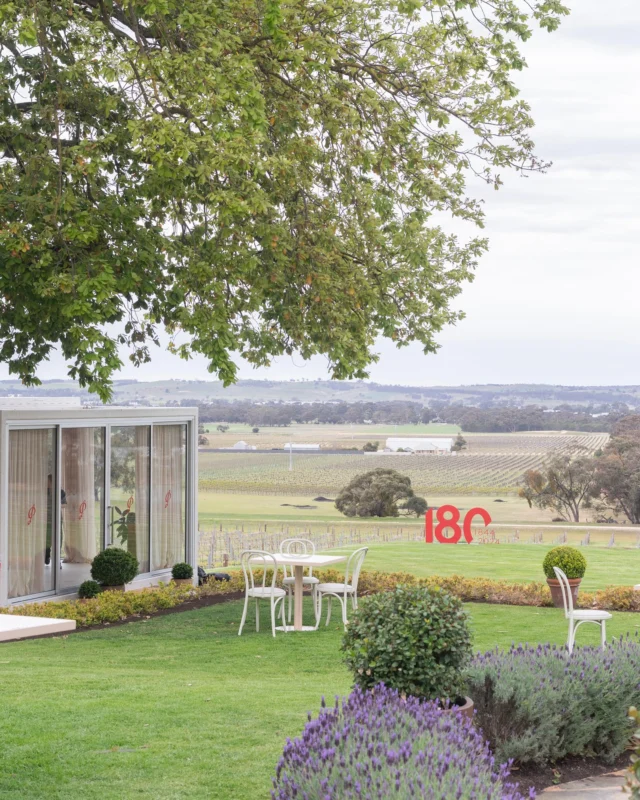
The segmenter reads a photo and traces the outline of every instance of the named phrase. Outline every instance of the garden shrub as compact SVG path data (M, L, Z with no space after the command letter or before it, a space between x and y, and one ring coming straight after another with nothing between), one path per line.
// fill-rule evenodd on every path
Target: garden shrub
M456 798L460 800L524 800L517 787L508 782L508 765L496 766L487 744L470 719L457 713L443 713L435 702L425 702L413 697L404 698L396 691L379 685L371 692L357 687L350 696L330 709L323 706L317 719L309 719L301 737L287 742L276 770L271 797L275 800L309 799L344 800L359 798Z
M92 578L104 586L119 586L131 582L139 572L139 562L133 555L126 551L117 547L108 547L93 559L91 571Z
M631 745L633 749L626 784L626 790L630 795L632 800L640 800L640 713L635 707L631 707L629 711L629 719L634 726L638 726L632 738Z
M496 650L475 657L466 671L468 693L474 701L478 722L499 760L513 759L522 762L549 762L568 756L598 756L611 763L625 749L631 731L628 713L629 706L640 703L640 641L637 636L613 641L605 651L594 647L575 647L570 657L565 648L548 645L512 647L509 651Z
M179 562L174 565L172 569L172 576L174 580L189 579L193 577L193 567L189 564L185 562Z
M78 597L81 599L87 599L96 597L102 590L101 584L94 580L86 580L78 587Z
M464 685L461 671L471 657L471 639L467 616L459 599L437 588L399 586L392 592L383 592L364 599L353 615L343 638L342 648L347 665L354 675L355 683L364 688L370 688L380 683L410 695L426 698L449 698L454 700L463 695Z
M581 552L574 547L566 546L561 546L552 549L547 553L543 561L543 569L544 573L547 578L556 579L554 567L561 569L569 579L582 578L585 572L587 564L586 560Z

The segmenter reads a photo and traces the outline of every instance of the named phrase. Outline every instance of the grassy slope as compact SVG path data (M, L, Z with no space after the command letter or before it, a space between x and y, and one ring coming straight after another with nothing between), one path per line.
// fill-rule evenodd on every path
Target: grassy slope
M3 710L0 720L3 757L0 769L0 796L7 800L120 800L124 798L252 800L268 797L271 776L286 737L300 733L307 710L316 711L321 697L348 692L350 681L339 656L340 630L336 623L316 634L278 636L275 640L265 631L255 634L252 614L242 637L236 635L242 604L234 603L73 636L4 645L0 649ZM560 611L478 605L469 607L477 649L508 645L514 640L562 642L567 631ZM638 629L638 615L614 614L608 636ZM580 642L595 642L595 631L580 631Z

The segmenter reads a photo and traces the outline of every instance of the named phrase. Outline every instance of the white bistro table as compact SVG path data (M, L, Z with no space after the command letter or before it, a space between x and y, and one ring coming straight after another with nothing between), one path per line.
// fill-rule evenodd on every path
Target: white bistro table
M310 631L315 630L315 626L303 626L302 622L303 614L303 579L304 569L308 567L315 568L322 568L345 561L347 557L342 555L319 555L288 553L274 553L273 556L279 566L292 566L294 570L294 631ZM285 630L282 625L277 630ZM287 626L286 630L291 630L291 626Z

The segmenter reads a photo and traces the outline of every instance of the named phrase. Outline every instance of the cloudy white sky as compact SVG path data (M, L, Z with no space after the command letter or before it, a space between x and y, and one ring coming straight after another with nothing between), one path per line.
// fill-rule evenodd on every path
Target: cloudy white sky
M371 368L371 379L381 383L442 384L536 382L572 384L639 384L640 321L640 2L636 0L566 0L573 11L554 35L539 31L524 48L529 67L517 80L523 95L531 104L536 125L534 133L539 156L554 162L550 172L525 179L510 175L499 193L479 184L470 186L471 193L485 198L490 251L480 262L475 281L466 287L457 302L467 315L466 320L440 334L441 348L437 355L424 356L417 346L398 351L389 342L379 342L380 362ZM183 362L157 349L151 364L139 369L127 366L119 376L146 380L171 377L207 378L204 361ZM241 377L281 379L327 377L326 362L319 358L306 364L299 358L282 358L267 370L241 367ZM62 377L67 373L61 360L55 358L39 372L43 378ZM0 377L7 377L6 368L0 366Z

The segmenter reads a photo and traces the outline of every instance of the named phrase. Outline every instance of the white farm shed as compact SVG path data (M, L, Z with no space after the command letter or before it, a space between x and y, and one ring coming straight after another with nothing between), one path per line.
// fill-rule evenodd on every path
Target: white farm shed
M386 449L395 452L400 450L418 453L439 453L450 452L453 445L453 438L388 438L386 441Z

